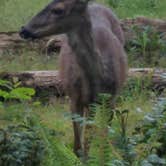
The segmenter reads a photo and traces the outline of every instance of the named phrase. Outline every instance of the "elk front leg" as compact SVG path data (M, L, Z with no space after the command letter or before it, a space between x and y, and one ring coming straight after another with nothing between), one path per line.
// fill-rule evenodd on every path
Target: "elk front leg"
M72 118L73 120L72 119L74 134L74 153L79 157L81 157L83 154L82 140L82 136L83 128L81 123L83 122L76 120L78 119ZM83 117L83 106L82 108L81 104L79 104L71 102L71 111L73 116L78 115L81 117Z
M94 130L94 128L92 124L88 124L86 123L84 124L83 133L83 143L84 157L86 161L88 158L88 154L90 147L90 142L92 135L92 134ZM94 118L94 113L89 107L85 107L84 110L84 118L89 121L89 120L93 120Z

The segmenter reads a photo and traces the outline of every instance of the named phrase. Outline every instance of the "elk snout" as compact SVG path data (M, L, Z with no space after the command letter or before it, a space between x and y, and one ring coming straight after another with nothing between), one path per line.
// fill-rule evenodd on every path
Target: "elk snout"
M38 36L35 35L24 27L22 27L19 33L20 37L26 39L34 39Z

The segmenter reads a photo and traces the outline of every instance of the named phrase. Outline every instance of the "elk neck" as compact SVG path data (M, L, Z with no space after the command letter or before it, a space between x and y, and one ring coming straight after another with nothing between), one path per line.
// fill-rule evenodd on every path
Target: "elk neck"
M102 73L102 67L98 52L97 51L94 41L93 37L91 21L88 13L82 15L80 23L75 29L70 31L67 33L69 41L69 45L70 45L72 49L75 54L74 55L76 56L76 60L78 64L82 70L87 83L88 83L89 89L91 95L89 100L95 101L94 100L95 98L98 91L99 91Z

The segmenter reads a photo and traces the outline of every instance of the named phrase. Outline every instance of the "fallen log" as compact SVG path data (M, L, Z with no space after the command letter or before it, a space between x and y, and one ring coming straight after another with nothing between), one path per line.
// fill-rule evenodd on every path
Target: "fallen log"
M17 51L21 48L27 47L25 48L33 49L44 52L47 49L46 44L52 37L52 36L31 42L32 41L26 41L20 38L17 32L1 32L0 35L0 52L3 52L7 50L12 50ZM153 28L155 31L163 34L163 38L166 39L166 21L157 19L152 19L143 17L139 17L137 18L131 19L127 19L121 20L121 24L125 34L125 37L126 41L133 40L131 39L135 38L136 34L132 27L135 26L139 27L142 31L141 27L149 26ZM63 42L63 36L63 35L54 36L54 40L56 38L57 44L57 48L59 48Z
M135 38L137 34L136 33L133 29L134 26L138 28L139 28L140 32L144 30L144 28L148 26L149 27L153 28L154 31L158 33L162 34L162 39L166 40L166 20L157 19L153 19L144 17L136 17L138 18L129 19L125 19L121 21L121 25L124 31L125 35L126 42L127 41L129 41Z
M13 72L1 73L0 75L0 79L8 80L13 83L20 82L20 86L34 88L36 92L36 96L49 97L54 96L59 97L64 96L64 90L63 90L61 81L58 76L58 71L25 71L23 72Z
M0 32L0 54L10 51L15 52L20 52L21 50L26 48L30 50L35 50L39 52L43 52L47 51L47 43L50 39L50 37L39 39L41 40L29 41L25 40L21 38L20 37L17 32ZM62 44L63 39L63 35L56 35L56 39L54 36L54 48L60 49L60 48ZM50 50L53 51L55 50Z
M149 26L153 27L156 31L161 32L166 32L166 20L156 19L147 18L142 16L143 17L139 17L131 19L126 19L122 20L121 25L122 23L122 27L125 26L131 27L132 26Z
M0 78L16 82L20 81L21 85L22 86L35 88L37 96L40 96L41 94L45 96L53 96L60 97L65 95L64 89L62 87L62 83L58 75L58 71L24 71L26 72L6 73L0 73ZM166 88L166 69L162 69L142 68L130 68L128 74L129 78L136 78L134 77L140 78L151 77L152 84L150 86L154 89L162 90L162 89Z
M47 38L42 38L44 39L33 41L35 42L23 40L22 37L21 39L17 32L0 32L0 52L1 54L5 52L6 51L12 51L16 52L20 49L25 48L31 49L29 50L35 49L37 51L41 50L44 51L45 49L46 44L48 40Z
M162 69L146 68L131 68L130 70L129 68L128 74L128 78L136 78L134 77L142 78L149 77L151 80L150 87L154 90L163 91L166 87L166 69Z

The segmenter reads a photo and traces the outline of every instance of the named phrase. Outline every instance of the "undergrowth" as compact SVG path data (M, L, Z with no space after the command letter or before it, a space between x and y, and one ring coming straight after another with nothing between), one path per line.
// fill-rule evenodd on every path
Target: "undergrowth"
M8 82L1 80L1 90L5 91L9 94L16 88L16 94L14 99L9 97L2 101L0 111L1 118L0 121L5 121L5 125L0 125L2 129L0 133L0 147L2 156L6 156L8 160L3 157L2 161L15 163L19 166L22 163L27 164L27 158L32 157L31 162L34 162L36 166L40 165L43 166L60 166L68 164L67 166L132 166L144 166L148 164L154 166L159 165L164 166L166 161L165 160L165 135L166 131L165 124L165 117L166 103L165 99L156 100L155 94L148 89L150 82L150 78L143 81L138 78L130 80L124 89L123 93L118 97L117 102L116 109L111 109L109 104L110 102L110 96L103 94L99 95L100 102L91 106L95 117L89 121L92 126L90 134L90 144L89 159L83 164L74 154L72 151L73 143L72 145L71 126L70 119L67 119L64 111L65 107L58 111L58 106L53 107L52 105L53 110L49 110L46 106L42 105L39 101L32 101L31 98L32 94L25 87L24 91L17 91L19 83L12 84ZM149 98L156 103L155 104L149 101L149 106L147 112L145 109L147 105L144 106L145 102ZM136 102L134 108L132 105L134 101L139 103L137 108ZM39 109L46 107L45 111ZM17 147L20 142L21 139L21 146ZM8 155L14 156L8 159ZM16 139L12 139L14 134ZM4 94L5 93L1 93L2 98ZM39 156L34 158L31 156ZM26 94L30 97L25 97ZM24 154L23 157L19 154ZM6 148L9 150L2 150ZM9 123L11 125L7 127Z
M166 17L165 10L164 10L166 6L166 2L162 0L135 0L133 4L133 1L131 0L105 0L109 5L113 7L116 12L121 18L141 16L146 16L156 18L164 18Z
M159 66L162 67L166 67L165 58L166 60L166 41L164 38L164 33L156 32L152 27L148 26L143 27L133 26L132 31L134 31L136 35L134 39L130 40L126 43L126 50L128 54L129 63L131 66L138 67L148 66L151 67Z
M41 103L37 101L35 102L32 101L32 97L34 94L34 90L29 88L18 87L19 83L13 84L7 81L1 80L1 91L0 95L2 98L0 113L1 117L0 121L4 121L8 122L0 129L0 150L1 154L0 159L0 166L19 166L23 165L28 166L30 165L35 166L56 166L66 166L66 162L70 166L80 166L81 162L79 160L74 154L70 148L68 147L59 139L63 134L57 130L49 129L46 124L44 125L38 117L38 113L33 112L33 109L38 107Z
M105 94L101 94L98 99L100 104L96 104L91 107L91 108L94 112L96 114L94 119L92 120L94 121L93 126L93 135L91 139L91 143L89 155L89 159L87 163L88 166L94 166L98 165L102 166L109 165L107 164L111 161L112 153L111 146L109 136L109 130L108 126L112 124L111 123L113 116L114 112L113 111L110 107L110 96Z
M5 72L9 71L9 72L14 71L18 71L35 70L56 70L58 65L57 66L58 59L57 61L58 56L57 53L51 55L49 59L44 52L42 53L38 50L34 48L30 50L26 48L22 48L24 49L19 49L19 52L14 52L10 50L7 50L1 54L0 52L0 70L1 72ZM18 65L19 64L21 65Z

